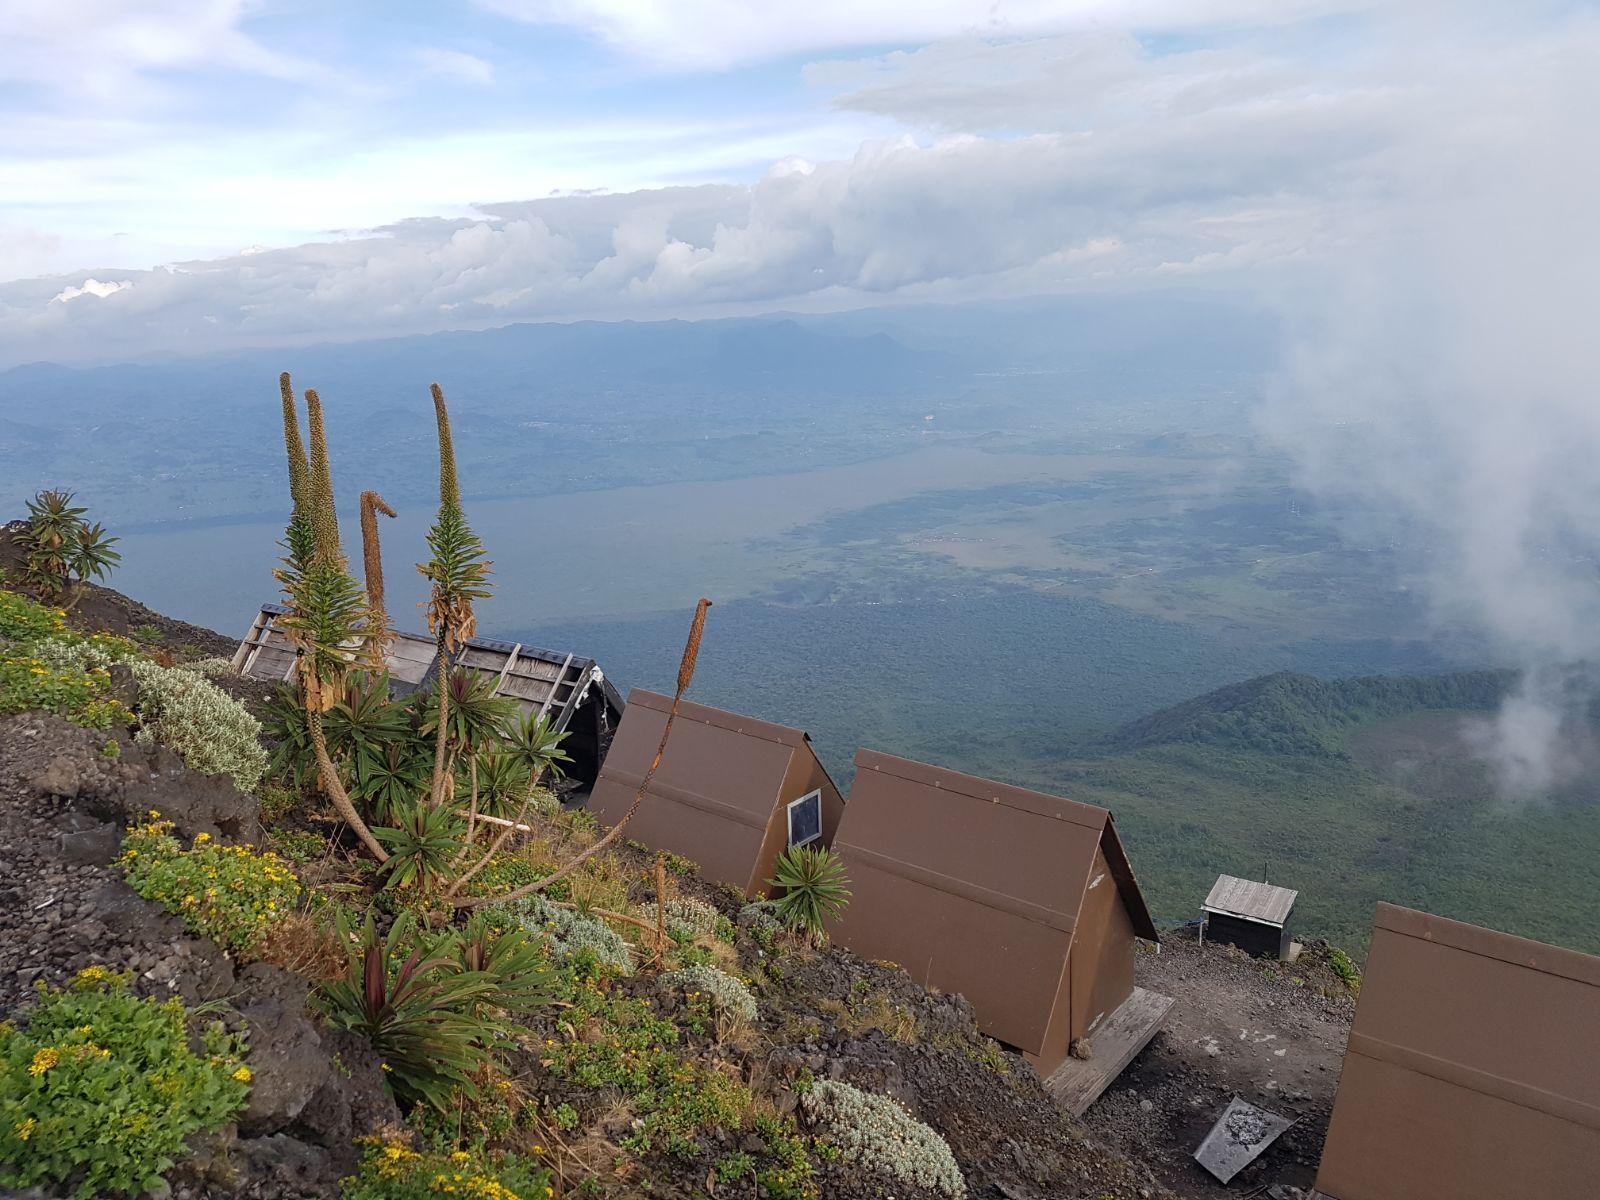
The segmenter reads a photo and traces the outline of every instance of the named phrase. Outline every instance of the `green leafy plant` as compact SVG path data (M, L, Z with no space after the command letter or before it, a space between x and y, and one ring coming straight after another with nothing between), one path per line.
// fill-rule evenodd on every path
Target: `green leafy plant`
M142 1193L160 1186L165 1172L184 1154L187 1136L220 1128L245 1104L251 1077L241 1040L213 1021L201 1032L201 1053L190 1046L189 1014L176 998L163 1003L131 996L126 989L127 977L97 966L82 971L69 989L53 990L41 986L38 1006L28 1014L26 1027L0 1023L0 1187L27 1188L42 1184L74 1187L79 1197Z
M549 1005L557 994L557 984L550 957L542 938L513 923L499 919L493 910L482 910L472 915L465 926L445 934L445 946L463 972L486 974L492 979L494 986L488 1005L510 1014L525 1015Z
M387 934L379 934L369 916L361 932L353 932L341 918L341 935L353 952L344 977L324 984L316 995L317 1006L335 1025L366 1035L380 1055L393 1092L405 1102L423 1101L445 1108L454 1088L476 1093L479 1078L492 1063L490 1045L499 1027L483 1007L491 1001L497 980L489 972L463 970L460 959L418 931L410 914L401 914Z
M389 887L415 887L424 892L430 891L436 883L448 877L464 832L464 823L453 809L433 807L417 799L395 806L396 826L375 828L374 832L390 855L382 867Z
M553 1194L550 1173L527 1156L479 1150L417 1151L398 1138L367 1139L358 1175L341 1180L342 1200L430 1200L453 1195L474 1200L545 1200Z
M781 893L765 903L785 930L818 940L825 937L825 924L843 911L850 897L843 866L837 855L825 848L808 846L790 847L779 857L774 877L767 882Z
M285 861L272 852L258 853L245 846L220 845L202 831L187 850L172 833L172 825L153 810L147 820L128 830L118 861L131 887L144 898L159 903L181 918L190 929L210 938L231 950L250 953L275 921L294 911L301 892L299 881Z
M113 548L118 538L109 536L102 525L85 521L86 508L73 503L74 493L58 490L43 490L27 503L28 515L25 527L17 539L23 558L23 579L47 598L59 597L76 582L78 592L91 579L104 578L120 560L120 553Z

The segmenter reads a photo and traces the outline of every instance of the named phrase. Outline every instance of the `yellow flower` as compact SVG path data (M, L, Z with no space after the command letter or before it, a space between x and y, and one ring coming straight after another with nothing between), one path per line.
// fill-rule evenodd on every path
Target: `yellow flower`
M22 1141L27 1141L31 1136L37 1126L37 1122L35 1118L29 1117L14 1127L15 1135Z
M36 1052L29 1067L29 1075L34 1076L39 1076L60 1063L60 1053L53 1047L46 1047Z
M248 1083L252 1078L252 1071L246 1066L242 1065L232 1073L232 1078L240 1082Z
M201 832L195 835L194 841L197 845L202 844L211 840L211 835L205 832Z

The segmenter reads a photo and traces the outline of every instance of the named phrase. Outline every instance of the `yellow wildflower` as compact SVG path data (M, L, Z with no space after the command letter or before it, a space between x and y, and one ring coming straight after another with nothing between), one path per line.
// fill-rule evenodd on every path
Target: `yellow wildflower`
M211 840L211 834L204 832L199 832L194 839L195 844L202 844Z
M15 1135L22 1141L26 1141L30 1138L37 1126L37 1120L31 1116L14 1127Z
M246 1066L242 1065L232 1073L232 1078L237 1081L247 1083L252 1079L252 1071Z
M29 1067L29 1075L34 1076L39 1076L60 1063L60 1052L53 1047L46 1047L36 1052Z

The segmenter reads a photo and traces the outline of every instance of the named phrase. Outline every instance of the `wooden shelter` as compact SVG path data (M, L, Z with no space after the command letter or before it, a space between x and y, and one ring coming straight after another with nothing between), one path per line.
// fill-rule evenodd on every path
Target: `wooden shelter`
M562 746L570 758L564 773L581 784L592 784L622 715L623 701L594 660L515 643L477 637L462 644L451 660L454 667L494 676L494 694L511 697L524 713L546 716L552 729L568 735ZM280 621L290 609L271 603L262 605L231 663L236 673L252 679L276 681L290 679L297 654ZM391 696L401 697L433 686L439 665L436 639L421 634L395 633L385 651Z
M898 962L923 985L967 996L983 1031L1024 1053L1060 1101L1076 1114L1088 1106L1155 1033L1173 1001L1133 985L1135 940L1159 938L1107 810L863 749L855 758L857 773L835 842L855 894L833 930L837 942L863 957Z
M697 863L705 880L734 885L750 896L765 894L780 853L793 844L831 845L844 802L803 731L693 703L681 702L663 758L626 835L650 847L681 855ZM635 688L588 804L602 824L614 824L628 812L657 750L672 701L669 697Z
M1508 1200L1513 1197L1580 1198L1600 1193L1600 958L1382 903L1377 907L1370 953L1316 1184L1317 1192L1331 1200Z
M1224 874L1219 876L1202 907L1205 914L1203 937L1211 941L1235 946L1255 956L1268 956L1286 959L1291 956L1292 938L1290 923L1298 893L1294 890Z

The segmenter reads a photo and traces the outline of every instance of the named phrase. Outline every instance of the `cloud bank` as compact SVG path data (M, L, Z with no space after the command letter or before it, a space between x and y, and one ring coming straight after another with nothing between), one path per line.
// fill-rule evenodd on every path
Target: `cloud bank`
M1297 301L1294 366L1269 412L1269 426L1302 463L1311 487L1384 505L1424 534L1433 551L1420 570L1440 621L1487 632L1490 650L1528 668L1521 690L1475 737L1496 760L1508 791L1537 792L1559 783L1574 759L1563 747L1584 724L1591 695L1569 665L1600 658L1600 359L1593 351L1593 297L1600 261L1594 214L1600 206L1600 159L1586 149L1600 102L1600 23L1584 17L1563 26L1560 37L1502 45L1497 72L1441 55L1432 61L1439 88L1416 94L1389 155L1393 166L1381 207L1343 212L1330 236L1343 247L1323 272L1325 291ZM1470 97L1470 104L1441 105L1446 96Z
M96 270L0 285L0 362L211 349L318 338L353 338L545 318L703 315L787 306L821 307L1132 286L1203 274L1212 284L1249 277L1249 286L1329 254L1327 213L1383 186L1402 92L1345 62L1323 64L1313 82L1291 70L1292 48L1261 45L1227 51L1157 52L1129 34L1096 34L1001 43L979 40L815 69L811 84L842 110L866 113L906 131L830 160L779 159L757 182L480 204L471 218L419 218L336 240L145 271ZM49 302L90 279L127 285L93 304Z

